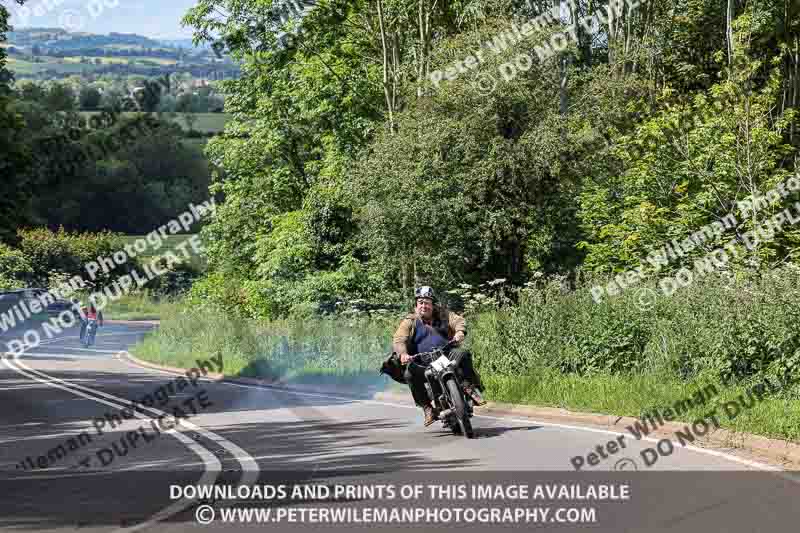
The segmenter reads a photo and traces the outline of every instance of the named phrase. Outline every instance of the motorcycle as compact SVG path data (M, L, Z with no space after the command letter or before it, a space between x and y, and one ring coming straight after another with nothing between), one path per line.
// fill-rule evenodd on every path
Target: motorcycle
M464 390L461 379L456 371L460 362L463 352L459 352L455 357L449 349L455 344L451 342L441 348L428 352L424 352L411 356L412 362L421 363L427 366L425 373L426 380L425 385L428 395L434 406L439 412L439 420L456 435L463 435L469 439L474 438L474 433L470 419L473 415L473 400Z
M96 319L88 319L86 329L83 337L80 342L86 347L94 344L96 332L98 327Z

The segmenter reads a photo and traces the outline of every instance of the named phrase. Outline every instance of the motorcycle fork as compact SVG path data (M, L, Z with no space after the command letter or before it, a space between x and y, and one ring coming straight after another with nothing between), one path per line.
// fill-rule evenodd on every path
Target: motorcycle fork
M440 391L440 396L448 399L448 390L446 387L446 381L452 376L460 386L460 382L454 372L450 371L447 371L437 377L437 381ZM449 399L449 405L447 405L446 409L453 409L453 404L452 399Z

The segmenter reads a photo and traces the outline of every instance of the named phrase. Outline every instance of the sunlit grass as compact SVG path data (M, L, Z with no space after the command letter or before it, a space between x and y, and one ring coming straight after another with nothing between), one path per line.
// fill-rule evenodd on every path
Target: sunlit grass
M796 327L792 312L796 301L790 281L780 280L761 284L758 291L737 292L720 285L700 286L668 300L660 300L652 311L639 309L626 296L604 307L593 307L585 295L563 295L557 292L512 310L483 312L468 317L467 347L471 349L489 400L504 403L525 404L610 415L639 417L656 410L662 411L694 396L697 390L713 384L717 392L701 405L693 405L675 420L688 423L714 414L722 428L790 440L800 439L800 405L797 385L779 396L767 396L731 419L724 406L764 377L755 372L727 387L719 382L718 365L730 360L739 365L744 356L772 339L785 339ZM391 349L391 336L401 316L379 319L357 318L288 320L259 322L209 310L173 305L161 309L162 327L133 350L140 358L182 367L222 352L226 374L316 383L338 383L358 392L373 384L394 388L394 382L377 374L381 363ZM623 371L604 369L611 362Z
M117 301L109 300L103 311L105 320L157 320L166 314L179 307L179 304L170 299L158 300L155 299L145 292L134 292L121 296Z

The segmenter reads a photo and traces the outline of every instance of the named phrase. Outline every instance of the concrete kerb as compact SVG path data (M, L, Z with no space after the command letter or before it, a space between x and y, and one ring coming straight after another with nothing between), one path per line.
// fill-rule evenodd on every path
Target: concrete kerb
M711 449L744 458L760 461L786 469L800 469L800 444L792 442L722 429L718 429L702 438L698 437L692 446ZM549 422L576 425L603 429L628 435L627 426L635 423L639 419L612 415L574 412L564 409L489 402L484 406L476 409L476 416L516 417ZM366 398L353 395L351 389L329 386L289 384L283 381L229 376L209 372L205 378L217 381L311 393L334 394L358 400L371 399L384 402L411 403L410 393L395 391L377 392ZM676 431L682 430L687 423L666 422L662 426L650 432L647 437L660 438L673 438ZM132 363L149 368L183 374L186 369L153 364L139 359L125 351L124 356Z

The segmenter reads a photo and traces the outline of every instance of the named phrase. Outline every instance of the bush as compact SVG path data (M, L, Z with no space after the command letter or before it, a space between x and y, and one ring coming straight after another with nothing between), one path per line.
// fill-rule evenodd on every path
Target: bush
M192 308L209 307L223 311L226 314L237 316L246 316L245 310L249 308L248 301L246 293L242 287L243 281L235 276L218 271L214 271L197 280L192 286L188 294L187 302Z
M767 377L783 378L800 374L800 334L797 329L800 312L800 270L789 267L760 277L754 274L742 274L738 276L710 275L668 298L659 294L651 308L639 303L641 291L630 289L599 304L592 300L588 286L566 295L554 284L522 292L518 306L467 316L474 324L470 334L479 367L495 374L508 376L546 371L579 375L658 375L683 381L703 377L747 383Z
M218 271L211 272L194 284L189 299L196 304L207 303L238 316L260 319L276 319L291 316L300 317L326 313L326 309L336 309L336 302L344 302L368 295L372 301L391 302L366 309L353 308L358 311L376 312L380 309L397 306L397 295L382 291L383 280L380 275L369 269L367 265L350 256L341 259L339 269L332 271L317 271L292 277L282 277L248 280ZM273 257L271 265L263 264L263 268L281 269L283 262L289 256Z
M90 278L85 266L88 262L95 261L100 257L110 257L117 251L124 250L125 241L118 235L110 232L90 233L66 232L62 226L56 233L46 228L20 230L18 234L21 240L20 249L31 266L30 280L33 284L46 285L49 279L50 272L55 271L71 276L80 276L88 282ZM131 271L136 265L135 260L129 258L127 262L106 273L101 270L97 273L95 282L101 285L110 284L112 280Z
M177 296L182 295L190 290L194 281L202 275L198 269L187 263L181 263L174 265L165 273L156 277L147 283L145 287L150 293L159 298L167 296ZM167 263L165 259L162 259L157 266L161 270L166 269Z
M0 273L0 291L11 290L21 288L23 283L13 278L6 277Z
M33 271L30 263L22 251L12 248L0 242L0 278L4 279L6 284L20 284L32 275Z

